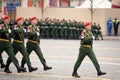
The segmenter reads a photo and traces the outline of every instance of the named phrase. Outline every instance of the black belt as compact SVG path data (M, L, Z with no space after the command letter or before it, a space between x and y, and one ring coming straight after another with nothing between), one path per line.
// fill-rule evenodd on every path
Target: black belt
M91 45L80 45L88 48L91 48Z

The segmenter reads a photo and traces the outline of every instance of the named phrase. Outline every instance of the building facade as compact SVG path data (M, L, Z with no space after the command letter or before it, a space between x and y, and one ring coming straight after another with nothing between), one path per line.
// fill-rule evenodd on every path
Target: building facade
M64 8L69 7L73 7L81 5L84 1L85 0L1 0L1 4L0 2L1 5L0 9L1 7L1 15L0 16L7 15L11 15L11 12L13 16L14 14L12 13L15 13L15 8L11 10L12 6L14 6L14 4L19 4L15 7L20 7L18 6L23 7L39 7L44 9L45 8L49 8L50 7L51 8L56 7L60 7Z

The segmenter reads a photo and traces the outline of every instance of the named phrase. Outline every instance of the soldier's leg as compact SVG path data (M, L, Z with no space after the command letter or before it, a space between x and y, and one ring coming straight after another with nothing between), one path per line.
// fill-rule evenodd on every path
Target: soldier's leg
M43 65L44 66L44 70L48 70L53 68L52 67L48 67L46 63L46 61L44 57L40 48L39 45L36 45L35 49L34 50L39 58L39 59Z
M25 49L24 45L25 44L21 45L21 47L20 51L22 54L24 58L26 63L27 63L29 69L29 73L30 72L37 70L37 68L32 67L29 57L29 56L26 49Z
M58 39L58 28L56 28L55 31L55 38Z
M5 66L4 62L3 61L2 55L3 49L1 47L0 52L0 60L1 68L4 68Z
M11 65L12 59L9 57L11 56L9 56L6 63L6 67L4 71L4 72L11 73L12 73L9 69L10 63ZM14 50L13 48L14 56L17 54L18 50L16 47ZM18 62L18 61L17 60L17 62Z
M49 38L49 28L46 28L46 37Z
M13 62L17 69L18 73L22 72L20 71L25 71L25 68L21 68L19 65L18 61L15 56L13 52L13 48L12 48L11 44L9 44L5 51L6 51L9 57ZM6 67L7 69L7 66ZM9 73L9 72L8 71L8 73Z
M100 68L99 64L95 55L92 49L89 49L88 54L87 54L89 58L90 58L94 65L97 71L98 76L105 75L107 73L102 72Z
M33 49L32 49L31 45L27 44L27 52L29 57L31 53ZM23 56L21 63L21 67L23 67L23 69L26 62L25 56L24 58ZM30 61L30 58L29 59Z
M103 37L101 31L99 35L101 38L102 41L103 39Z
M84 48L80 48L78 57L76 63L75 63L73 71L72 76L79 77L81 76L78 76L77 71L83 60L86 55L86 50Z
M67 29L65 29L65 39L67 39Z

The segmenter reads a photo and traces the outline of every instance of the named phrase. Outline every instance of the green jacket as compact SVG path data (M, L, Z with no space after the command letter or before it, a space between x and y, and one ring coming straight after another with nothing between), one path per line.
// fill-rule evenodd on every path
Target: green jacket
M84 38L81 39L81 45L91 45L92 48L93 41L92 32L88 30L85 29L85 31L84 29L82 33L84 33Z
M6 39L10 40L10 35L8 30L10 29L8 25L2 24L1 23L0 34L0 38L5 39Z
M28 40L37 41L39 44L40 42L39 35L36 33L40 33L39 30L40 29L36 26L30 25L28 28L28 32L27 30L28 36Z
M24 41L24 36L25 32L23 26L16 25L16 28L14 28L14 40L17 40Z

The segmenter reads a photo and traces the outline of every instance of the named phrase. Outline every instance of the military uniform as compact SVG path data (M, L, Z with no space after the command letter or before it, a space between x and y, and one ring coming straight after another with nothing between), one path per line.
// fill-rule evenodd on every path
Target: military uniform
M4 68L5 66L4 61L3 63L2 55L0 55L0 60L1 68ZM1 30L4 23L2 19L0 19L0 28ZM1 33L0 36L2 35Z
M98 40L97 31L97 26L95 22L92 26L92 30L91 30L93 34L93 35L95 38L95 40Z
M30 72L37 70L37 68L33 68L31 65L31 63L29 59L29 56L26 49L24 45L24 40L25 28L24 30L23 26L17 24L15 25L14 26L14 39L12 44L13 48L13 51L15 55L16 55L19 50L23 56L25 60L24 60L27 64L29 69L29 73ZM12 61L10 58L8 58L6 66L9 68L9 66ZM17 18L16 22L17 20L17 22L21 20L24 20L22 19L24 18L20 17L18 18ZM21 65L21 67L22 67L22 66ZM26 71L25 70L25 72L26 72Z
M100 36L101 40L103 40L103 38L101 30L101 27L98 23L97 28L97 36L98 40Z
M7 24L5 24L3 26L1 26L1 28L0 28L0 33L1 35L0 35L0 56L3 51L6 51L7 54L8 54L9 58L11 59L16 67L18 72L25 71L25 68L21 68L18 63L18 60L15 57L14 53L13 53L13 50L10 39L11 39L9 34L10 34L10 28L9 28L8 23ZM7 65L6 65L4 72L11 73ZM4 18L5 21L6 19L8 20L9 19L9 16L6 16ZM8 22L8 21L7 22Z
M28 28L27 33L28 31L28 36L27 47L27 51L29 55L30 55L32 51L35 51L40 60L44 67L44 70L47 70L52 68L53 67L48 67L46 64L46 60L44 58L41 50L39 46L40 41L39 38L39 28L34 25L30 25ZM24 66L25 62L24 58L23 56L22 62L22 66ZM31 20L31 21L36 19L36 17L33 17L29 19Z
M79 55L74 67L74 69L72 75L72 76L77 77L81 77L79 76L78 76L77 71L82 62L86 55L90 58L94 65L98 73L98 76L106 74L107 73L102 72L100 69L100 67L97 60L92 47L93 42L92 33L90 30L86 29L82 32L82 36L80 37L82 37L81 41L81 45L79 51ZM85 26L89 26L91 24L89 23L85 23Z

